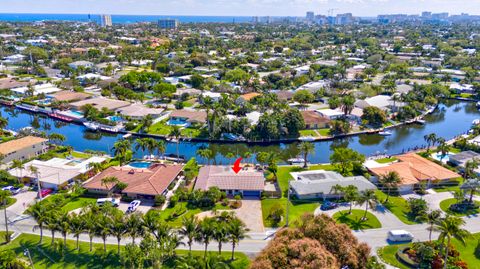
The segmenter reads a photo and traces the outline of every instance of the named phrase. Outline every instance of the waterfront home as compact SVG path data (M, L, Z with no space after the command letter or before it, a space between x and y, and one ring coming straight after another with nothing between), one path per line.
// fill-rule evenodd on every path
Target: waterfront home
M374 176L373 180L377 180L390 172L396 172L399 174L401 181L399 188L399 193L407 193L412 192L415 187L422 182L424 182L428 188L433 183L445 183L452 180L456 180L462 176L444 167L426 159L414 153L403 154L395 157L400 161L383 166L367 168Z
M456 166L460 167L461 171L462 170L466 167L467 162L475 160L480 161L480 154L476 152L472 151L468 150L470 151L465 151L452 155L449 156L449 158L448 162ZM477 174L480 174L480 170L479 168L475 169L475 170Z
M35 96L41 94L51 94L53 93L62 91L63 90L50 83L46 83L44 84L40 84L33 86L33 95ZM29 90L29 86L22 86L24 87L12 88L11 91L12 93L19 96L26 96Z
M338 110L328 109L321 109L315 111L321 115L321 116L326 118L330 120L335 120L344 116L344 113Z
M86 93L80 92L78 92L66 90L64 91L57 92L55 93L46 97L52 97L55 101L66 102L71 102L84 100L90 97L90 95Z
M148 115L152 116L153 120L161 116L164 111L164 109L155 108L151 108L144 105L140 103L136 103L128 106L119 108L117 112L123 116L127 116L132 118L133 119L141 120L144 117Z
M120 108L130 105L130 103L126 101L116 100L117 99L112 99L101 97L93 97L95 98L86 99L84 100L71 103L70 104L71 107L77 110L80 110L84 105L89 104L100 110L105 107L109 110L113 111Z
M1 78L0 81L0 89L9 89L23 87L28 85L30 83L26 81L19 81L11 77L6 77L8 78Z
M76 70L81 67L85 69L93 68L94 66L95 65L91 62L87 61L80 60L82 61L76 61L68 64L69 67L75 70Z
M103 184L102 179L109 177L114 177L120 182L127 186L123 189L118 191L122 194L135 199L141 199L152 200L159 195L165 195L168 191L168 186L183 175L183 165L152 164L149 168L135 168L130 166L116 167L110 167L85 182L83 186L89 193L102 194L106 195L109 192L116 190L116 185L110 184Z
M199 111L183 109L181 110L175 110L170 113L168 124L171 125L181 126L185 127L188 126L192 124L200 124L202 125L206 123L207 117L207 113L204 111Z
M452 91L456 93L462 93L475 94L475 89L473 85L469 84L452 83L449 87L450 91Z
M395 103L396 108L397 107L402 105L399 101L393 102L395 101L393 101L391 96L383 95L377 95L363 100L359 100L355 102L355 106L359 108L364 109L371 106L377 107L385 111L393 108Z
M344 187L351 185L356 186L359 191L373 190L377 187L364 177L360 176L345 177L336 172L320 170L312 170L314 171L294 172L290 173L295 180L290 181L290 187L293 196L295 196L299 199L329 199L336 198L334 199L343 198L343 193L332 191L332 188L337 185Z
M82 160L77 159L73 160L60 158L53 158L47 161L34 160L24 164L22 168L15 168L8 171L11 175L20 179L25 183L29 183L34 184L39 180L41 187L56 190L62 189L69 184L80 178L80 176L90 171L92 163L102 163L107 159L103 157L92 157L88 159ZM35 173L31 172L31 167L35 167L38 171Z
M315 111L299 111L302 116L304 120L306 129L317 129L328 128L330 121L330 119L321 115L321 114Z
M10 55L3 58L3 63L8 64L16 64L22 62L26 57L25 55L19 54L13 54L15 55Z
M48 146L48 140L43 138L31 136L24 137L2 143L0 143L0 153L3 157L2 163L8 163L14 160L24 160L28 159L33 158L39 155L47 152Z
M265 187L265 178L263 172L262 172L250 167L244 167L240 172L235 173L230 166L214 165L207 165L200 168L195 185L195 190L207 190L212 187L217 187L222 191L226 192L229 195L235 195L239 194L245 197L255 197L259 198Z

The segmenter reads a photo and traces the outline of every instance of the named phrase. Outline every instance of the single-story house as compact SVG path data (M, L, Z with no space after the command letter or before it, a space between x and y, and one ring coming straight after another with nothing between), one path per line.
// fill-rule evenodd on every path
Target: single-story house
M291 174L294 180L290 181L290 188L293 195L300 199L319 199L341 198L343 194L332 192L332 186L338 185L345 187L351 185L356 186L359 191L372 190L376 189L375 185L362 176L344 177L340 174L332 171L314 170L315 171L293 172Z
M90 164L95 163L102 163L107 159L103 157L95 157L97 156L84 160L71 160L59 158L53 158L47 161L34 160L24 164L23 169L15 168L8 171L11 175L21 179L27 180L31 183L36 183L38 175L38 179L42 188L47 188L57 190L61 189L73 181L81 175L86 173L91 170ZM38 174L33 173L29 167L34 167L38 169Z
M179 99L183 96L182 95L186 94L189 96L197 96L201 94L202 92L201 90L193 88L180 88L182 89L177 89L175 93L173 95L174 98Z
M76 62L69 63L68 66L73 69L76 70L80 67L87 68L92 68L94 67L94 63L87 61L74 61Z
M150 114L153 118L157 118L161 116L164 111L164 109L155 108L151 108L139 103L135 103L137 104L132 104L128 106L119 108L117 112L124 116L128 116L135 119L141 119L146 116Z
M243 104L250 101L251 100L256 97L261 95L260 93L252 92L251 93L247 93L239 96L236 100L235 103L238 105Z
M331 83L325 80L318 80L320 81L315 81L307 83L303 85L296 89L296 91L301 90L306 90L312 93L314 93L320 90L320 89L329 87L330 84Z
M254 168L243 168L239 173L235 173L230 166L208 165L200 168L195 185L195 190L207 190L212 187L218 187L221 191L225 191L229 195L233 195L240 194L244 197L260 197L265 186L264 182L265 180L263 172L255 170Z
M457 166L464 167L468 161L475 159L480 161L480 154L469 150L470 151L465 151L452 155L449 156L449 162Z
M30 83L26 81L20 81L13 79L15 78L6 77L8 78L4 78L0 79L0 89L9 89L23 87L27 86Z
M374 180L378 180L378 178L391 172L396 172L399 174L401 181L399 188L399 193L407 193L413 191L415 186L422 182L426 182L427 188L433 183L437 183L447 182L461 177L460 175L444 167L426 159L414 153L403 154L395 157L400 161L398 161L382 167L368 168L370 172L374 175Z
M371 106L377 107L383 110L388 110L393 107L394 101L393 101L391 96L383 95L377 95L363 100L359 100L355 102L355 106L364 109ZM395 104L396 107L403 105L398 101L396 101Z
M99 75L100 74L88 73L83 75L77 76L77 78L80 82L80 83L84 84L88 82L99 81L111 79L111 77Z
M344 113L338 110L328 109L319 109L321 110L316 110L321 116L329 119L330 120L334 120L340 118L344 116Z
M117 178L119 182L125 183L128 186L120 192L132 198L151 200L160 195L165 195L168 191L168 187L171 183L182 175L183 165L173 165L159 164L157 163L146 169L140 169L127 166L119 167L110 167L85 182L83 185L89 193L106 194L110 191L114 190L116 186L111 186L102 184L102 179L108 177L113 177Z
M50 94L61 91L63 90L50 83L44 83L46 84L41 84L33 86L33 95L35 96L41 94ZM25 96L29 89L28 86L23 86L25 87L13 88L10 90L15 94Z
M204 111L200 111L183 109L181 110L173 110L169 116L170 120L178 121L192 124L197 123L201 124L205 124L207 120L207 113Z
M294 93L293 91L281 90L277 91L274 91L274 94L276 94L278 99L281 100L288 101L293 99Z
M79 101L84 100L90 97L90 95L82 92L78 92L65 90L66 91L61 91L50 95L54 100L59 101L71 102L75 101Z
M201 95L202 99L208 98L207 97L211 99L212 101L217 102L219 101L221 97L221 93L216 92L204 91L206 92L202 92Z
M129 106L130 104L129 102L101 97L96 97L88 99L71 103L70 104L71 107L75 109L80 110L82 106L87 105L85 104L90 104L99 110L100 110L104 107L112 111L123 107Z
M475 90L472 84L468 84L452 83L449 87L450 90L455 92L458 93L467 93L474 94L475 92Z
M328 128L330 121L330 119L319 114L318 112L314 111L300 111L305 123L305 128L308 129L317 129Z
M31 136L24 137L2 143L0 143L0 154L5 157L1 162L8 163L14 160L23 160L32 158L42 154L46 152L48 148L48 140L43 138Z

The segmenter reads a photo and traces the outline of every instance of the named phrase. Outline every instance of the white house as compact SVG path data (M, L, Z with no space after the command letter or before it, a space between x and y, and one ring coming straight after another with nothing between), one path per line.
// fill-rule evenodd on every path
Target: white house
M42 84L33 86L34 91L33 94L35 96L41 94L49 94L57 92L62 91L62 89L58 88L54 85L50 83L44 83L46 84ZM24 95L28 91L28 87L21 87L17 88L14 88L10 90L15 94L20 95Z

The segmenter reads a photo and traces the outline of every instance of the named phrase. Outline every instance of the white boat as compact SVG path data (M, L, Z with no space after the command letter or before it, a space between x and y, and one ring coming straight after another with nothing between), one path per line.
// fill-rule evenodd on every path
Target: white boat
M84 125L87 129L95 131L98 130L99 126L99 124L92 122L85 122L83 123Z
M476 103L476 107L479 108L480 108L480 101Z
M292 159L288 159L287 162L293 165L296 164L302 164L306 161L302 158L290 158Z
M388 136L392 135L392 133L387 131L380 131L378 134L382 136Z
M472 121L472 125L479 125L480 123L480 119L474 119L476 120Z
M422 119L419 119L415 121L418 123L424 125L426 124L426 121Z
M124 139L127 139L131 137L132 135L133 134L129 133L122 136Z
M302 141L315 141L315 137L311 136L302 136L304 137L299 137L299 140Z

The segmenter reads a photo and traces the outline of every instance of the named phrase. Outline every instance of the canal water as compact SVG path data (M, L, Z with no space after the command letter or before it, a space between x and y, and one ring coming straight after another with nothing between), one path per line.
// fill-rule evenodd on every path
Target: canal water
M392 135L385 137L373 134L356 136L328 141L315 142L315 153L308 158L311 163L324 163L329 162L329 158L332 148L339 146L346 146L368 156L379 154L395 155L416 147L425 146L424 135L434 133L439 137L443 137L448 140L456 136L467 132L470 128L473 120L480 118L480 114L474 103L447 100L443 103L430 115L426 116L426 125L415 124L398 127L391 129ZM75 150L82 151L88 150L103 151L112 155L112 146L118 139L122 139L122 135L94 132L88 131L84 126L55 120L43 115L35 115L18 109L1 106L0 111L2 116L8 119L9 123L7 128L16 131L24 127L30 126L49 133L60 133L66 137L65 145L71 145ZM253 154L264 151L276 151L283 161L300 155L296 143L282 143L262 145L184 142L179 143L179 153L187 158L195 156L198 148L210 148L216 155L215 160L216 164L229 164L234 160L226 157L233 153L235 157L240 156L247 152ZM167 143L167 154L176 154L176 143ZM148 153L135 152L135 157L140 158ZM200 158L196 159L201 163L206 162Z

